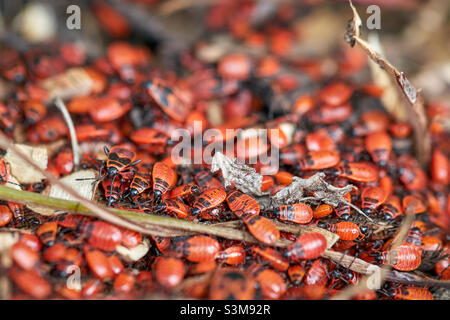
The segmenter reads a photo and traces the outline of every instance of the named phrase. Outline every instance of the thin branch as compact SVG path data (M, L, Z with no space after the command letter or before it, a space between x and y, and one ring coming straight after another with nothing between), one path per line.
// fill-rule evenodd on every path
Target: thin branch
M57 97L55 101L55 104L62 114L67 125L68 126L71 139L71 143L72 147L74 164L75 169L79 169L80 159L80 155L79 146L78 142L74 125L70 115L64 103L61 99L62 98Z
M371 59L390 75L393 80L397 83L397 87L404 97L407 103L405 104L410 118L409 121L414 131L416 155L420 162L424 165L428 164L431 154L431 140L430 133L428 129L428 122L425 111L423 101L420 95L420 90L417 90L409 81L403 72L398 71L395 67L377 52L364 40L360 38L360 28L362 24L356 9L353 5L351 1L349 1L353 13L353 17L350 21L345 36L346 41L353 47L356 43L362 48Z

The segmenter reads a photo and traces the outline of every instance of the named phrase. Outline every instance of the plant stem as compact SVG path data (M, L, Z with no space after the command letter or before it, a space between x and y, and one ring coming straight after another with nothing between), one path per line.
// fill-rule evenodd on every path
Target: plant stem
M259 242L247 232L230 228L223 227L191 222L174 218L141 213L132 211L117 209L110 209L109 212L138 224L143 228L135 228L130 225L130 229L147 234L157 235L158 230L167 232L166 237L171 231L173 236L186 235L194 233L200 233L213 235L229 239L240 240L253 243ZM87 215L96 216L88 208L78 202L50 197L41 194L25 191L12 189L6 186L0 185L0 199L8 201L12 201L27 204L40 205L69 212ZM291 243L281 238L274 246L285 247ZM164 229L156 229L148 230L147 227L161 227ZM185 231L180 233L179 231Z

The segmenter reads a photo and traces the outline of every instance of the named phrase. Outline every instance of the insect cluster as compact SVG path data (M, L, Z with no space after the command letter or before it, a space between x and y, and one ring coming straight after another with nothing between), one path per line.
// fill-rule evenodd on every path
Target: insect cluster
M0 128L11 139L30 145L63 142L48 162L47 171L60 178L81 169L92 169L98 171L98 200L103 205L149 215L168 216L194 223L210 225L235 221L239 228L251 234L252 241L235 240L207 234L166 237L144 234L91 217L78 214L40 216L18 202L2 201L0 205L0 232L19 234L8 253L13 261L2 271L11 283L12 298L120 299L140 299L157 295L162 298L183 297L202 299L328 299L359 283L364 275L353 268L323 257L326 250L340 252L374 265L387 265L399 272L413 272L435 280L450 280L449 258L450 202L449 134L438 121L431 123L432 153L429 167L421 165L414 155L412 128L408 123L396 121L384 108L380 100L383 90L374 84L355 81L353 77L363 71L366 63L360 52L345 49L338 59L338 76L328 77L321 60L286 57L286 53L301 39L289 26L294 11L289 3L280 7L274 20L256 28L249 23L253 8L252 1L220 1L208 8L205 23L210 33L224 33L248 50L224 52L212 63L197 53L209 44L207 39L177 54L176 71L162 68L151 50L146 46L115 40L107 45L104 56L90 58L79 44L65 43L37 44L22 52L9 43L0 43L0 76L15 89L0 102ZM269 166L258 160L258 156L277 151L278 170L272 175L263 175L260 191L269 199L291 184L295 176L306 179L318 172L325 172L325 181L336 187L355 186L336 206L307 198L291 203L263 206L260 198L226 184L220 170L214 173L205 161L199 164L180 163L172 152L179 141L171 140L172 133L181 127L202 141L187 157L192 160L196 151L204 151L211 142L224 145L242 138L243 143L234 145L235 158L243 150L243 161L260 173ZM89 78L90 93L65 99L82 152L81 168L75 168L68 127L63 117L49 102L51 90L41 85L44 81L75 68L82 70ZM434 286L409 284L388 280L381 288L358 291L354 299L433 299ZM97 0L94 11L108 34L118 38L130 31L128 21L106 3ZM414 214L414 220L400 246L392 248L406 213ZM7 161L0 157L0 182L7 187L11 177ZM449 114L449 109L435 102L427 106L428 117ZM281 230L280 225L313 227L321 230L297 234ZM24 190L40 192L50 183L45 180L40 183L22 185ZM212 139L201 134L212 127L223 134ZM340 239L330 247L326 233L336 234ZM242 129L239 137L225 129ZM75 285L69 281L76 273L80 276ZM145 249L140 256L125 254ZM277 129L275 137L268 129ZM194 128L200 122L200 132Z

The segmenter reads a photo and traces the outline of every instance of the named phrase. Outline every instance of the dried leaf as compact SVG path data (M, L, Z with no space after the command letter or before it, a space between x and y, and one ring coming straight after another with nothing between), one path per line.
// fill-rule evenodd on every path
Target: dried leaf
M272 199L274 205L279 206L286 204L296 203L307 200L310 201L322 202L334 206L344 202L343 196L354 188L353 185L348 185L342 188L336 187L324 181L325 173L319 172L314 175L306 179L304 179L294 176L291 184L278 192ZM304 197L304 191L307 190L314 193L314 197Z
M97 184L93 183L93 181L96 177L96 170L80 170L58 180L61 182L70 185L75 192L82 197L89 200L93 200L94 191ZM65 191L58 185L54 184L46 188L43 192L43 194L56 198L68 200L72 200L76 201L77 199ZM55 215L64 213L66 211L57 210L43 206L37 205L27 205L28 208L33 211L43 215ZM91 179L89 180L78 180L76 179Z
M14 243L18 241L20 234L17 232L3 232L3 230L0 230L0 252L3 252L9 249Z
M225 188L233 183L236 188L245 193L258 196L269 194L261 192L262 179L262 175L258 174L255 169L244 164L238 163L237 159L231 159L219 152L216 152L212 160L211 167L211 171L216 173L219 169L222 171L222 175L225 181Z
M40 82L40 86L48 91L48 95L47 102L51 101L59 96L62 99L67 99L72 98L78 96L83 96L89 94L93 85L93 81L87 72L82 68L71 68L63 73L46 79Z
M369 60L369 65L372 79L374 84L383 89L383 93L380 98L384 106L389 113L394 116L397 121L404 122L408 120L406 111L400 100L399 93L396 85L390 77L378 64L371 60ZM379 40L378 34L371 32L368 37L368 41L372 48L381 54L383 54L383 50L381 44Z
M24 161L14 152L8 147L4 160L9 164L11 170L11 174L21 183L27 184L30 183L36 183L46 178L43 174L31 167ZM47 150L44 148L34 147L26 145L20 144L15 144L16 149L17 148L31 158L41 169L46 170L48 161Z
M349 1L350 6L353 12L353 18L349 21L345 35L345 40L353 47L355 44L355 37L359 37L360 33L360 29L362 25L362 23L361 19L358 14L356 9L353 5L351 1Z
M144 239L140 244L135 247L131 248L128 248L124 246L120 245L117 246L115 250L118 253L127 261L131 262L136 261L140 259L146 255L150 248L150 242L148 239Z

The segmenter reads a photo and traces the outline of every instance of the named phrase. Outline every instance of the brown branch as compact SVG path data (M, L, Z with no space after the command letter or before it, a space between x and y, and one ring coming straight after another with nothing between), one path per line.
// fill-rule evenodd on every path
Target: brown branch
M428 129L428 122L425 111L423 101L420 95L420 90L416 90L414 86L409 81L403 72L398 71L395 67L377 52L364 40L360 38L360 34L361 20L356 10L351 1L349 1L353 13L353 17L350 21L345 36L346 41L353 47L356 43L362 48L371 59L390 75L393 80L397 83L397 87L405 98L406 102L405 107L408 109L409 121L414 131L416 156L424 167L428 163L431 155L431 138Z

